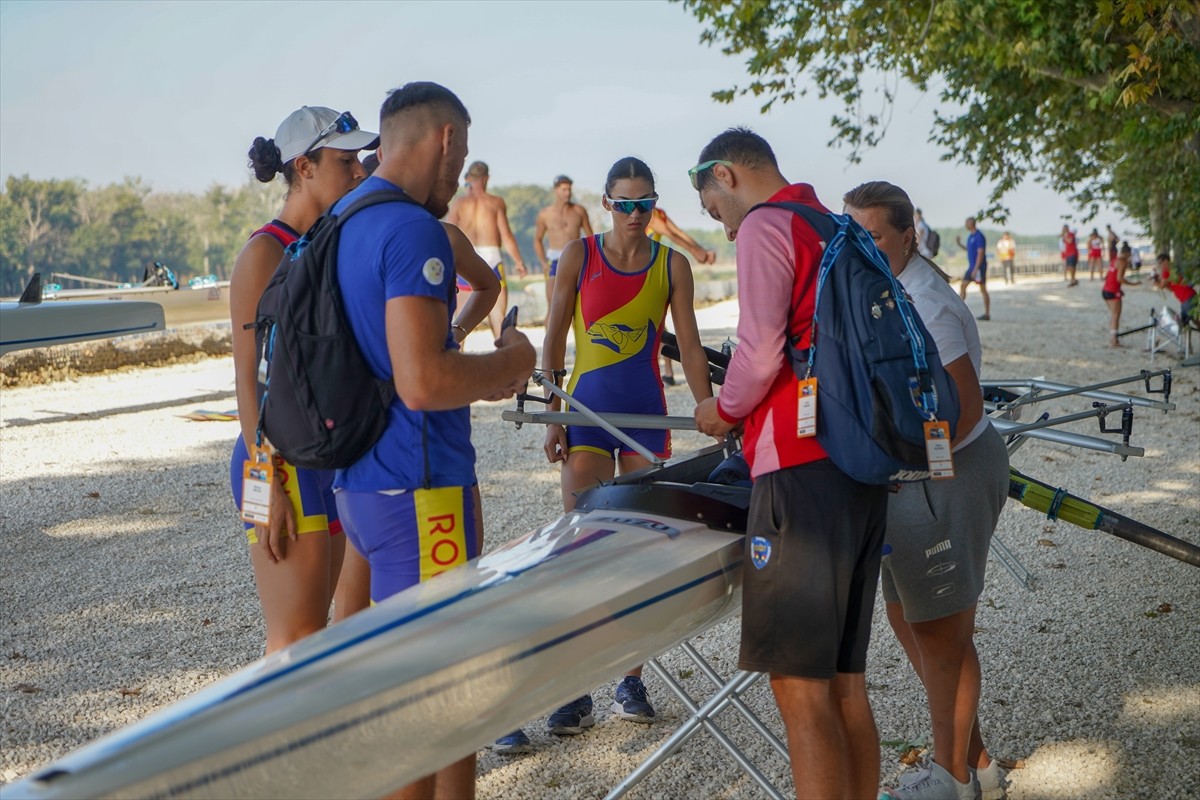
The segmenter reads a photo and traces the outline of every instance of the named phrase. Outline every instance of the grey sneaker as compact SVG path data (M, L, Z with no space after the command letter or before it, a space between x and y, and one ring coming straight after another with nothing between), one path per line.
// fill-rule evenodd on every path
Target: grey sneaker
M979 785L974 775L970 775L970 781L965 784L960 783L936 762L930 762L928 769L920 770L914 780L902 783L900 787L889 791L889 795L892 800L977 800L979 793Z
M992 758L988 767L981 770L970 768L971 773L976 776L979 784L979 792L976 796L978 800L1007 800L1007 794L1006 790L1009 784L1006 773L1000 766L996 759ZM915 770L900 776L901 789L921 779L933 763L933 749L927 749L920 756L919 760L914 764Z
M901 774L899 777L900 786L903 787L921 780L929 770L932 763L934 754L932 748L927 748L921 752L917 761L909 765L912 769Z
M999 765L997 760L993 758L988 767L975 771L980 790L980 800L1006 800L1007 796L1006 790L1008 783L1004 772Z

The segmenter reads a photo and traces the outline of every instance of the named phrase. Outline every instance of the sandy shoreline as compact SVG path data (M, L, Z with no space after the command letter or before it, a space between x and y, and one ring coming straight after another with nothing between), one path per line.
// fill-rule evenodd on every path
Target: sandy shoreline
M5 390L0 398L0 515L7 556L0 565L0 779L10 782L81 744L193 692L261 654L262 628L245 548L228 491L228 455L236 424L182 420L190 410L233 408L231 360L213 359L195 364L92 376L72 382ZM1009 502L997 533L1038 579L1034 592L1020 588L993 558L977 621L985 681L980 713L986 738L996 755L1025 763L1011 775L1010 798L1194 797L1200 760L1200 571L1103 533L1083 531ZM1171 414L1137 410L1132 443L1146 449L1146 457L1128 459L1040 442L1028 443L1012 460L1016 468L1189 541L1200 543L1200 369L1175 368ZM1043 376L1066 383L1089 383L1135 373L1151 364L1141 334L1130 336L1127 350L1106 349L1107 317L1096 282L1069 289L1058 280L1045 279L992 287L992 322L981 323L986 379ZM600 798L687 716L661 684L646 680L662 719L648 728L608 717L612 685L597 689L598 727L584 736L560 741L545 734L542 719L527 726L538 752L509 760L484 752L479 763L479 797ZM479 404L472 410L490 548L558 515L558 480L541 453L541 431L500 422L502 404ZM867 676L883 742L917 742L927 737L929 725L919 688L881 614L877 614ZM700 735L630 796L760 798L761 792L707 735ZM786 765L730 716L729 732L782 790L791 788ZM710 631L697 644L723 672L733 668L737 620ZM735 326L736 305L727 302L698 312L706 344L717 345ZM1163 302L1158 292L1130 290L1122 327L1133 327ZM760 685L747 698L778 729L766 690ZM668 390L673 413L689 413L692 403L685 386ZM1085 410L1089 402L1067 399L1049 404L1051 413ZM897 772L895 746L883 746L885 778ZM692 666L674 652L661 659L677 675ZM686 452L700 437L677 433L676 452ZM696 694L707 694L698 673L683 681ZM1095 422L1081 422L1069 429L1093 435ZM487 347L487 335L475 333L470 346ZM1179 364L1159 355L1156 366ZM979 312L977 292L968 301Z

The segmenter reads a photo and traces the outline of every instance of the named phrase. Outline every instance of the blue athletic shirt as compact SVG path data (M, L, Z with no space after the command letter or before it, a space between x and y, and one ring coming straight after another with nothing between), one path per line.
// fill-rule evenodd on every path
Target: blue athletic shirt
M968 237L966 245L967 253L967 267L968 271L976 269L976 260L981 249L985 255L980 265L986 269L987 264L986 253L986 241L983 233L977 229L972 233Z
M413 203L382 203L357 212L342 228L338 252L338 279L348 320L368 364L377 378L393 378L386 338L385 305L390 298L414 296L431 297L448 304L445 348L458 350L449 325L455 306L455 273L451 246L442 225L425 209ZM429 487L464 486L475 485L475 452L471 443L469 407L433 412L418 412L409 410L397 396L388 407L388 424L380 440L353 466L337 471L334 487L352 491L380 491ZM337 214L359 197L374 191L400 188L373 175L332 207Z

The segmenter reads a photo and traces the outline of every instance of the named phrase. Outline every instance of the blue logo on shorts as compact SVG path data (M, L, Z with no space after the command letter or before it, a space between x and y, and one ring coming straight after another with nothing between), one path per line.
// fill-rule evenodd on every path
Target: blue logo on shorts
M771 551L771 546L766 538L758 536L751 537L750 549L751 561L757 569L761 569L765 567L770 559Z

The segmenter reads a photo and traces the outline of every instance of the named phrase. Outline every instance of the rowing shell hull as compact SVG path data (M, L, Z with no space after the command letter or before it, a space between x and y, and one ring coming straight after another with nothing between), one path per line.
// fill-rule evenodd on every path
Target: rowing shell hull
M48 303L26 304L11 302L0 303L0 355L13 351L89 340L109 338L163 330L165 326L164 312L160 305L152 301L83 301L67 303Z
M463 567L415 587L257 663L191 697L85 747L4 790L5 799L80 797L377 797L470 754L508 732L704 630L740 609L741 535L666 515L606 508L572 514ZM660 498L655 487L623 490Z

